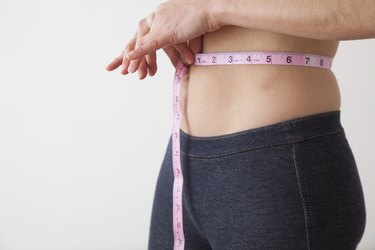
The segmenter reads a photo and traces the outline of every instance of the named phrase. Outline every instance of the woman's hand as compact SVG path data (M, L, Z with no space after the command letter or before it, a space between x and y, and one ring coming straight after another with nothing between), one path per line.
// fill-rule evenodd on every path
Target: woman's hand
M122 52L121 55L116 58L107 66L107 70L112 70L122 65L123 67L122 74L127 74L129 69L130 72L134 72L139 69L140 80L144 78L148 67L150 77L156 73L156 50L162 48L170 58L175 67L179 59L177 54L181 54L181 58L185 64L192 64L194 61L194 53L201 51L201 43L203 34L217 30L222 26L213 15L212 8L214 3L210 1L194 0L170 0L157 6L157 9L145 18L141 19L138 30Z
M187 42L188 51L179 49L180 48L173 45L167 45L163 47L164 52L166 53L174 67L176 68L180 58L187 68L190 65L194 63L195 57L194 55L197 53L201 53L203 49L203 35L201 35ZM192 59L187 60L186 58L187 56L186 55L187 53L192 54ZM184 54L183 52L185 52L185 56Z

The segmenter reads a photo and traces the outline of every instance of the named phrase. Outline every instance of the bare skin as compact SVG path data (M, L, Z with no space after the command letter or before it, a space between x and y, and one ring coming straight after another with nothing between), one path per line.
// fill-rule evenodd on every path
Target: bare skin
M181 130L188 134L201 137L221 135L231 133L276 123L293 118L328 111L339 110L341 104L339 87L334 74L331 70L309 67L273 65L230 65L198 66L192 65L188 75L181 88L181 101L183 116L181 123ZM338 47L338 41L327 41L304 38L257 30L253 30L235 26L225 26L218 30L204 35L203 40L203 52L238 51L282 51L311 53L334 57Z
M321 0L311 1L288 0L284 1L242 0L169 0L157 6L156 10L140 21L136 33L119 56L114 59L105 69L111 71L122 65L122 74L138 71L140 79L144 79L148 73L151 77L157 72L155 51L161 48L166 52L175 68L180 59L188 66L194 58L194 53L241 51L284 51L317 54L334 57L340 40L361 39L375 37L375 0L349 1L334 0L330 1ZM181 130L190 135L203 137L227 134L276 123L290 119L328 111L339 110L341 104L339 87L333 72L327 69L297 66L267 65L231 65L197 66L191 65L181 90L181 100L183 116L181 123Z

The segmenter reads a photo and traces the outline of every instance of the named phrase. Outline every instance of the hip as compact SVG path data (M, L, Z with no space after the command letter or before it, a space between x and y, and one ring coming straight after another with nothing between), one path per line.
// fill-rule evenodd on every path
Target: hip
M362 186L354 156L341 123L340 110L301 117L272 125L226 135L206 137L195 137L180 131L181 159L182 172L184 177L183 187L184 227L192 234L187 234L187 243L198 239L188 238L192 235L200 235L199 240L205 239L213 249L228 245L241 249L287 249L355 249L363 235L366 223L366 210ZM172 195L165 190L172 190L173 179L172 162L172 137L170 137L167 149L159 175L154 201L152 234L161 231L163 235L152 238L168 238L166 230L156 230L161 228L158 222L165 218L165 213L171 216Z
M341 122L341 111L332 111L301 117L272 125L226 135L202 138L189 136L181 131L181 149L186 201L184 205L192 211L196 211L195 218L202 231L209 236L211 246L222 246L228 238L234 244L239 244L238 249L246 249L250 246L257 246L261 249L274 249L283 246L288 249L355 249L364 234L366 223L366 209L362 185L355 158Z

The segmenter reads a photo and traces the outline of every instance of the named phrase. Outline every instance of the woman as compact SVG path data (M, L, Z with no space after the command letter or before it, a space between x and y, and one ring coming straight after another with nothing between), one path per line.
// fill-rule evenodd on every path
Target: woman
M289 0L284 1L228 0L205 1L197 0L171 0L159 5L157 9L139 22L139 28L122 53L107 66L107 70L113 70L122 65L122 74L138 71L140 80L156 72L156 50L163 48L175 67L180 59L190 68L181 88L182 117L180 134L181 138L181 162L184 180L183 187L183 225L186 249L262 249L355 249L363 236L366 220L365 202L355 160L340 121L340 90L334 74L331 70L311 67L272 65L228 65L200 66L192 65L195 53L253 51L273 51L307 53L334 57L340 40L359 39L375 37L374 2L338 1L311 1ZM160 171L156 188L151 221L148 247L153 250L173 248L172 203L173 176L172 169L172 150L170 139Z

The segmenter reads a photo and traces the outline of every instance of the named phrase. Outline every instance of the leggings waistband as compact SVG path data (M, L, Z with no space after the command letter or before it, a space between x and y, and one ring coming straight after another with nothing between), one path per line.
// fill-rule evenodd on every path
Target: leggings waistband
M270 146L292 143L315 137L343 132L345 132L340 119L341 110L331 111L304 116L291 119L277 123L241 131L223 135L202 137L195 136L187 134L180 129L180 149L183 154L188 155L192 157L209 158L221 156L248 150L257 149Z

